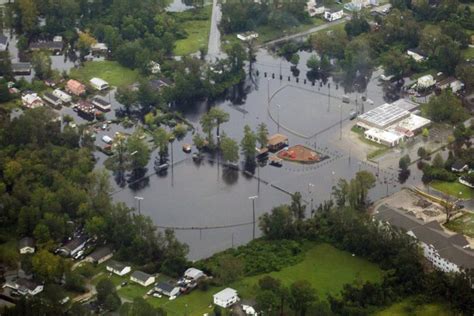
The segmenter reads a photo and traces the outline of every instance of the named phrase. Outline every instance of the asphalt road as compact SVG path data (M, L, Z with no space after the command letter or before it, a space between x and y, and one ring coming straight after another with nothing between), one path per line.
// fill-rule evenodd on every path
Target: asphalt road
M213 60L221 55L220 42L220 32L218 28L219 23L221 18L221 10L217 0L213 0L213 4L211 20L211 24L209 36L207 56L208 60Z

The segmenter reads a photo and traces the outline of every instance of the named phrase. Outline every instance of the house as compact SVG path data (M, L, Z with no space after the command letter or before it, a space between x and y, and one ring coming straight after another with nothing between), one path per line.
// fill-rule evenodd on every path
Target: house
M198 269L191 267L192 268L188 268L184 273L184 277L195 281L205 276L204 272Z
M436 83L436 81L432 75L426 75L419 78L418 78L416 86L417 89L427 89L433 87Z
M86 93L86 86L78 81L71 79L66 84L66 91L73 94L73 95L80 96Z
M20 294L24 296L27 295L33 296L43 291L43 285L37 283L33 281L22 278L18 278L18 279L11 281L6 282L3 286L3 288L9 288L13 290L15 290Z
M108 52L108 48L106 44L104 43L95 43L91 45L91 52L94 54L103 54Z
M236 303L239 299L237 292L237 291L231 288L225 288L225 289L213 295L213 300L214 304L223 308L227 308Z
M85 259L86 261L91 262L96 264L100 264L110 259L113 255L113 251L108 247L101 247L93 252L88 256Z
M161 68L160 64L154 61L150 61L149 66L148 64L149 70L152 74L157 74L161 72Z
M74 107L77 112L82 115L89 119L93 119L95 115L95 109L94 105L90 102L86 100L79 100L79 101Z
M172 82L169 80L165 78L162 78L158 79L154 79L149 81L149 86L154 90L158 91L165 87L168 87L172 85Z
M180 292L180 288L172 285L168 283L162 282L156 285L154 289L157 292L170 297L177 296Z
M155 281L155 277L151 275L141 271L134 271L130 277L130 280L139 284L146 287L154 283Z
M45 100L52 105L57 107L61 106L62 102L61 99L60 99L51 93L47 92L45 94L44 92L43 99Z
M321 6L317 4L316 0L309 0L306 4L306 11L311 17L315 17L313 16L324 14L325 10L326 10L324 6Z
M9 45L8 39L9 38L2 34L0 34L0 51L6 51L8 48L8 43Z
M20 255L21 254L31 254L35 252L35 241L33 238L29 237L25 237L21 239L20 238L18 247Z
M56 89L51 93L58 98L64 103L68 103L72 101L72 96L63 91L59 89Z
M407 55L411 57L411 58L415 60L415 62L421 62L425 60L426 60L426 55L420 50L416 48L412 49L408 49L407 51Z
M255 32L244 32L246 33L238 34L237 33L237 38L242 41L247 42L252 41L250 40L257 39L259 35L259 34Z
M131 267L124 264L116 261L114 260L110 260L107 265L106 268L107 271L111 272L120 276L123 276L127 274L131 271Z
M111 103L101 98L97 97L96 97L92 99L92 104L99 110L103 112L106 112L110 110L111 108Z
M453 77L449 77L439 81L436 85L436 87L442 90L449 88L450 88L453 93L455 93L463 89L464 88L464 84L459 80Z
M83 237L79 237L71 240L57 250L62 254L65 256L73 256L81 250L84 249L86 242L87 238Z
M17 63L12 63L12 71L14 75L29 75L31 74L31 70L32 68L31 63L24 62L21 62Z
M467 171L469 168L469 166L463 162L459 160L456 160L451 167L451 171L459 173Z
M462 184L473 189L474 189L474 182L467 181L470 180L470 179L464 176L460 176L462 177L459 177L458 181Z
M25 94L21 96L23 106L24 106L30 109L37 108L43 106L44 104L43 100L35 93L30 92Z
M94 88L97 90L101 91L105 90L109 88L109 84L105 81L99 78L93 78L89 81L93 88Z
M286 146L288 146L288 137L282 134L275 134L268 138L268 142L267 144L268 150L273 151L277 151L282 148Z
M459 272L465 269L470 269L474 268L474 251L470 249L469 244L465 237L459 234L449 235L438 225L433 225L433 222L426 223L418 219L413 217L404 211L392 208L385 205L381 205L376 210L373 217L383 225L388 224L399 228L403 230L409 235L417 240L423 251L424 257L437 269L446 272Z
M47 50L52 52L57 53L62 51L64 46L62 41L42 41L40 42L34 42L30 44L29 49L31 51Z
M344 15L342 8L341 10L326 10L324 13L324 17L327 21L331 22L343 18L343 14Z

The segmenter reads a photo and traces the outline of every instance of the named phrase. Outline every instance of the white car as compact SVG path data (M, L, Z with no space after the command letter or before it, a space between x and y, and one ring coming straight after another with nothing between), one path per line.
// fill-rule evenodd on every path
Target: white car
M162 298L162 295L158 293L153 293L153 297Z

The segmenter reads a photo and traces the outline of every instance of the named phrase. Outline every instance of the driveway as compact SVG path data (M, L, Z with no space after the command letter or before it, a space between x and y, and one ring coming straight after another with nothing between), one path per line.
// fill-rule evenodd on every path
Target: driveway
M220 32L218 28L219 23L222 15L220 5L218 4L218 0L213 0L213 5L211 19L211 25L210 29L208 47L207 58L211 61L217 59L221 55L220 42Z

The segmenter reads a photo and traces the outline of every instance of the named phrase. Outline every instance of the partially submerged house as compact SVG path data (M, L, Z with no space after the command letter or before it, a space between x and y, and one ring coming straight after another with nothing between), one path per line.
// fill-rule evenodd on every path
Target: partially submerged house
M49 92L45 92L43 96L43 99L52 105L57 107L61 106L62 102L61 99L60 99L53 94Z
M31 73L32 67L31 63L25 62L19 62L17 63L12 63L12 71L14 75L30 75Z
M110 111L111 107L111 103L99 97L94 97L92 100L92 104L99 110L103 112L105 112Z
M93 119L95 116L95 110L96 112L94 105L90 102L86 100L79 100L77 104L75 106L75 110L76 108L77 112L83 116L84 116L89 119Z
M274 134L268 138L267 147L269 151L277 151L286 146L288 146L288 137L282 134Z

